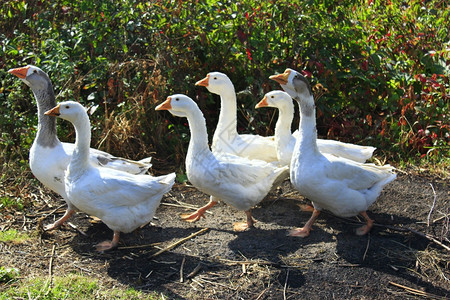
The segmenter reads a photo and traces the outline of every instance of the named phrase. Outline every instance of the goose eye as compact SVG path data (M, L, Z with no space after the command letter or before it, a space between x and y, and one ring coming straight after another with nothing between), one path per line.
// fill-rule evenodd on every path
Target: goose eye
M68 109L71 107L68 105L66 105L65 108Z
M214 80L217 80L217 77L214 77Z
M37 73L37 70L33 70L33 73Z
M174 99L177 101L179 101L179 98Z
M273 99L274 97L272 94L271 98Z

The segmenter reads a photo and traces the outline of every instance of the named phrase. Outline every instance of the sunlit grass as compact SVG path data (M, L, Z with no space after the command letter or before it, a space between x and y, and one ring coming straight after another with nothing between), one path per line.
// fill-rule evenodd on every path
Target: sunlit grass
M151 300L162 299L168 299L155 292L147 294L131 288L125 289L114 287L109 288L102 286L100 282L96 279L81 275L75 274L70 274L64 277L54 277L51 284L47 277L30 278L24 279L19 282L9 285L0 295L0 299L45 299L49 300L54 299L114 299L147 299Z
M7 229L9 230L1 231L0 234L0 242L4 242L21 243L23 242L31 239L29 235L26 233L17 231L16 229Z
M10 268L2 266L0 268L0 284L5 283L9 283L13 281L19 276L19 272L18 270L14 268Z
M415 171L419 173L427 173L430 175L437 176L444 179L450 177L450 151L446 154L442 154L439 156L426 156L419 158L410 158L403 160L399 161L399 169L410 170Z
M14 209L19 211L23 210L23 206L24 207L21 199L19 198L13 198L6 196L2 197L0 197L0 208Z

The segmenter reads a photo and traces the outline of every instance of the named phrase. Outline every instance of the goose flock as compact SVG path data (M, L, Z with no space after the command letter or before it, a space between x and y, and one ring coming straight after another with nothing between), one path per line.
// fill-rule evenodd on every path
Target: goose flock
M191 135L185 162L188 180L194 187L210 196L210 202L193 213L180 216L188 222L196 222L220 200L239 210L244 211L247 219L243 222L234 223L234 231L244 231L254 226L251 209L288 178L295 189L312 202L312 216L304 226L292 229L288 235L304 237L309 235L313 224L323 209L338 216L347 217L361 215L366 223L355 232L359 235L369 233L374 221L367 215L367 210L376 200L385 186L396 178L395 169L389 165L379 166L365 162L372 157L375 148L317 138L315 104L309 81L296 70L286 69L284 73L268 77L279 83L282 89L269 92L256 104L256 108L273 107L279 110L274 137L237 133L237 100L233 84L226 74L215 72L208 73L205 78L195 83L220 96L221 108L217 126L210 147L204 115L194 100L183 94L173 94L156 107L157 111L166 110L175 116L187 118ZM67 209L64 215L53 223L45 226L45 230L53 230L60 226L78 210L100 218L113 232L113 239L96 245L97 251L106 251L118 247L120 232L127 233L149 223L152 219L164 195L170 191L175 181L175 173L156 177L148 174L151 164L151 157L137 161L121 158L90 147L91 129L89 118L85 108L77 102L68 101L57 104L50 78L44 71L33 65L8 70L31 88L38 107L38 125L37 134L29 153L30 168L35 177L44 185L63 197L67 204ZM56 133L56 117L71 122L75 129L76 139L74 144L60 142ZM293 100L298 103L300 118L298 130L291 132L294 109Z

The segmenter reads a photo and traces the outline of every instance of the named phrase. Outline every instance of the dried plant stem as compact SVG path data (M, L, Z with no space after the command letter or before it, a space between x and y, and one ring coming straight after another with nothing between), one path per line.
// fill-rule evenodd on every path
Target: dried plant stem
M116 249L122 250L125 249L131 249L144 248L157 246L163 243L159 242L158 242L156 243L147 244L143 245L127 246L121 246Z
M430 185L432 189L434 196L433 203L431 208L427 217L427 225L429 228L430 224L430 221L431 215L434 209L436 202L436 200L437 196L434 188L432 184L430 182Z
M56 245L54 242L52 249L51 256L50 256L48 272L49 272L48 278L46 282L46 288L48 288L45 294L43 295L47 296L49 293L51 288L53 277L53 263L56 250Z
M49 263L49 274L50 284L52 283L53 269L53 264L56 248L56 244L53 244L52 251Z
M408 231L425 238L433 242L447 250L450 251L450 247L444 244L435 237L429 234L420 232L411 228L407 227L398 227L389 225L374 223L373 226L382 227L397 231L403 232L407 232ZM356 224L363 223L347 218L340 217L333 215L334 217L353 223L358 223ZM328 212L324 211L322 212L326 213Z
M364 261L366 257L369 247L370 243L370 233L368 234L367 235L368 238L366 248L364 254L363 253L363 258L362 260Z
M446 299L446 298L435 295L419 290L409 287L403 285L390 281L389 284L401 288L410 293L416 295L422 296L433 299Z
M197 210L199 207L185 203L177 201L181 204L176 204L172 203L162 202L161 205L177 207L190 209ZM214 214L213 213L207 210L206 213L210 214Z
M88 234L87 234L83 231L77 227L77 226L70 222L67 222L67 226L68 225L72 228L79 232L81 234L87 237L88 237Z
M165 248L160 250L152 255L151 257L155 257L169 250L186 241L194 237L207 231L210 228L204 228L200 230L199 231L192 234L187 237L181 239L171 244Z
M186 278L189 279L195 276L201 269L201 263L198 263L198 264L191 273L188 274Z
M289 274L289 269L287 269L286 279L285 280L283 292L283 299L286 300L286 293L288 280Z
M184 255L183 258L180 268L180 283L183 283L184 282L184 278L183 271L186 257Z

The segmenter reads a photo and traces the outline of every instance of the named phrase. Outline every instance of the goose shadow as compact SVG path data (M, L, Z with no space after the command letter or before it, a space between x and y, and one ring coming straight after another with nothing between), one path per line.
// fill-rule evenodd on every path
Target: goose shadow
M160 255L154 256L158 251L176 240L189 236L200 229L195 227L187 228L172 227L146 226L131 233L122 234L118 248L102 253L96 251L94 245L112 237L112 231L102 222L91 226L85 231L86 235L78 234L70 241L71 248L83 258L81 260L86 262L95 261L106 267L107 275L123 284L145 293L162 293L172 299L188 299L182 294L167 286L167 284L179 283L180 277L180 266L184 260L184 273L188 274L201 264L203 270L221 268L221 266L210 262L198 256L172 251L165 252Z
M395 216L383 213L371 213L376 222L370 233L364 236L353 236L344 231L340 232L336 235L336 254L338 263L354 265L359 268L370 269L372 273L385 274L389 281L396 281L401 284L412 287L417 286L426 291L439 296L448 297L450 294L450 290L444 288L433 284L428 280L426 280L426 271L422 277L417 263L420 259L418 255L422 251L435 246L427 239L410 232L392 230L395 228L407 227L407 225L417 223L416 219L407 217Z

